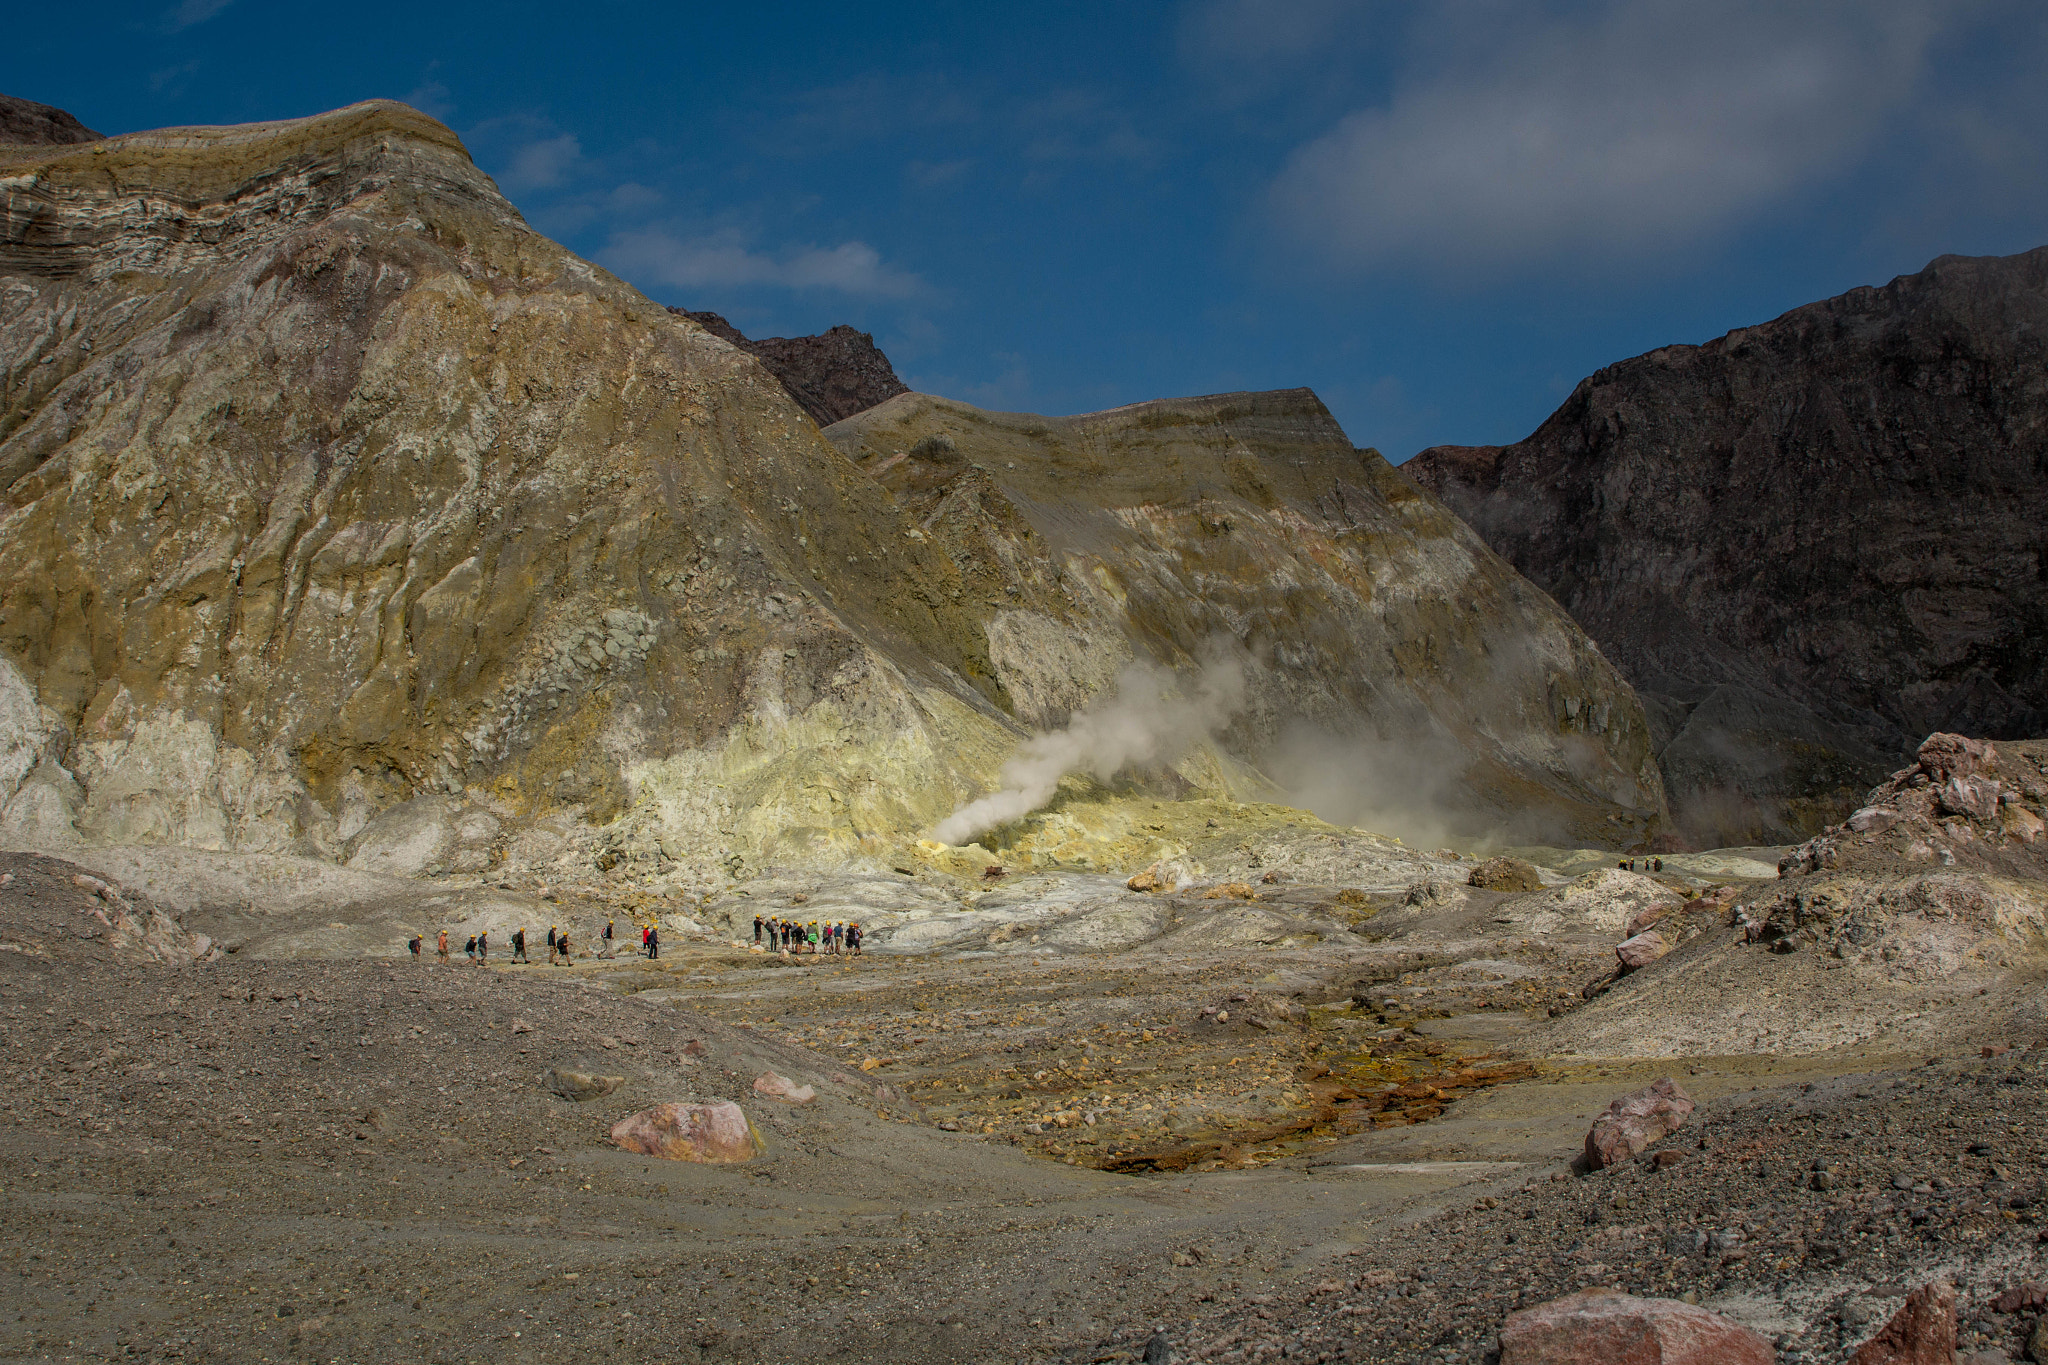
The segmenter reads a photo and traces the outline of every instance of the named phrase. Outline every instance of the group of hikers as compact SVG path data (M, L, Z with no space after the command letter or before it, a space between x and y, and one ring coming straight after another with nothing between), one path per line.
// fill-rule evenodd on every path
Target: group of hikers
M1617 866L1623 870L1632 871L1659 872L1663 870L1662 858L1645 858L1643 859L1629 859L1618 862ZM1640 860L1642 864L1641 869L1636 865Z
M836 955L843 954L860 955L863 927L857 922L815 922L801 923L756 915L753 922L754 943L774 951Z
M553 965L570 965L573 957L569 932L557 926L550 926L547 933L548 964ZM483 966L488 964L489 933L487 929L470 936L464 948L465 955L472 964ZM650 958L659 958L659 928L649 925L642 928L641 954ZM595 956L609 960L614 954L615 921L608 921L599 937L599 945ZM511 962L530 964L525 928L513 931ZM443 927L436 936L436 956L443 963L450 961L450 943L448 931ZM415 962L422 958L425 935L416 934L408 942L409 951Z

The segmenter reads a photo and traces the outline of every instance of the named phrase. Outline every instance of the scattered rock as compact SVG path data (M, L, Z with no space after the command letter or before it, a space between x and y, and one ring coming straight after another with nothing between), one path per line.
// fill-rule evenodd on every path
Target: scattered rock
M1468 876L1468 885L1482 889L1513 893L1526 893L1543 889L1543 883L1537 869L1527 861L1505 856L1497 856L1479 864Z
M599 1098L613 1093L625 1080L624 1076L598 1074L575 1070L556 1068L548 1071L545 1078L546 1088L563 1099L578 1102Z
M1633 938L1654 926L1671 914L1675 907L1668 903L1659 903L1648 906L1635 915L1629 922L1624 932L1625 938Z
M1171 1365L1173 1350L1171 1343L1164 1333L1155 1331L1146 1344L1142 1358L1143 1365Z
M728 1100L708 1103L664 1103L628 1116L615 1123L610 1132L612 1140L627 1151L666 1159L717 1164L744 1162L760 1156L764 1149L756 1131L740 1106Z
M1162 890L1162 884L1156 864L1128 878L1126 888L1135 892L1147 893Z
M794 1104L808 1104L816 1098L816 1089L808 1084L800 1086L777 1073L771 1071L757 1078L753 1083L755 1093L784 1100Z
M1878 1334L1867 1341L1850 1357L1849 1365L1953 1365L1956 1349L1955 1289L1950 1283L1935 1280L1913 1291L1899 1310Z
M1201 899L1233 899L1252 900L1256 899L1256 892L1252 886L1246 883L1236 882L1220 884L1207 889L1201 893Z
M1992 1309L2002 1314L2011 1314L2024 1309L2035 1310L2048 1305L2048 1289L2039 1282L2030 1280L2005 1291L1992 1300Z
M1656 930L1648 930L1631 937L1616 947L1616 955L1623 971L1633 971L1649 965L1672 951L1672 946Z
M1448 903L1457 898L1462 890L1456 883L1444 878L1432 877L1416 882L1408 887L1405 897L1405 904L1411 907L1428 908Z
M1586 1139L1585 1154L1589 1166L1600 1170L1637 1154L1681 1126L1697 1105L1674 1079L1667 1077L1613 1101L1593 1125Z
M1759 1334L1727 1318L1676 1300L1645 1299L1604 1290L1589 1290L1511 1314L1500 1331L1500 1365L1772 1365L1776 1356L1770 1343Z

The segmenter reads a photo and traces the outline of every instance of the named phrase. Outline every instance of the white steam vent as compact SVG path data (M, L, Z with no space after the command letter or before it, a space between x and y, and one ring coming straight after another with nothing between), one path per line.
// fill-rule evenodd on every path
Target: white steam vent
M1112 691L1072 718L1066 728L1028 738L1005 765L1000 775L1001 789L963 806L938 824L932 837L946 844L962 844L984 831L1016 819L1048 803L1063 775L1085 771L1106 782L1131 765L1171 763L1189 748L1220 731L1243 705L1247 683L1240 663L1212 651L1186 687L1175 672L1139 661L1123 669Z

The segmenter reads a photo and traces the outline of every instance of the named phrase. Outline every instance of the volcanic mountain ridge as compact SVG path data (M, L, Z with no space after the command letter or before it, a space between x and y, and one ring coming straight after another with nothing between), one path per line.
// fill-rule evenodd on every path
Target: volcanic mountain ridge
M1576 618L1635 683L1657 728L1660 763L1678 823L1701 846L1803 837L1844 813L1931 730L2020 739L2048 730L2048 247L2005 258L1940 257L1921 272L1805 306L1705 344L1667 346L1592 374L1528 439L1506 447L1433 447L1402 466Z

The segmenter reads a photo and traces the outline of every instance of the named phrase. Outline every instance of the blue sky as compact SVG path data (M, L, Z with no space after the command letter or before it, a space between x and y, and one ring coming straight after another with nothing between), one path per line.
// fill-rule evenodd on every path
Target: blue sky
M89 23L47 4L9 17L0 91L64 106L101 132L292 117L375 96L403 98L449 123L536 226L666 302L722 311L751 336L815 331L843 320L873 332L912 386L992 407L1065 413L1178 394L1308 385L1324 397L1355 441L1401 459L1428 444L1511 441L1528 433L1586 372L1665 342L1702 340L1808 301L1919 268L1938 253L2005 254L2048 242L2048 7L1995 0L1842 3L1346 3L1342 0L1206 0L1148 6L688 5L279 5L250 0L100 6Z

